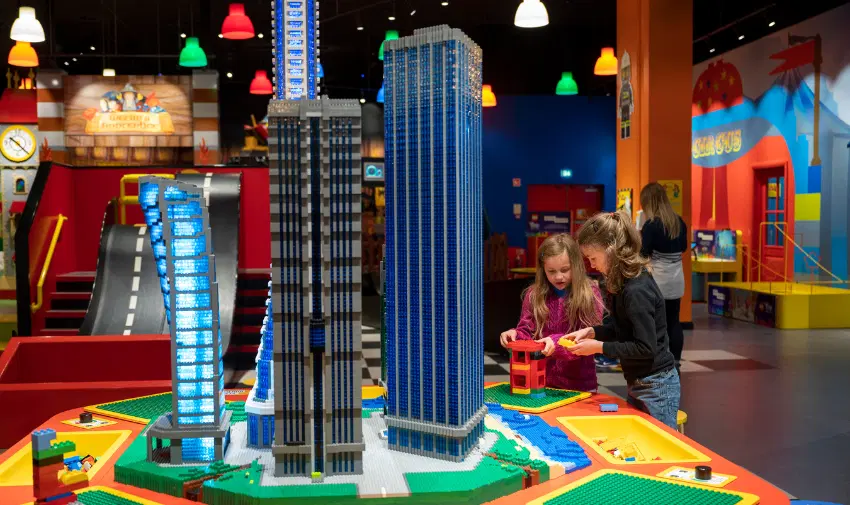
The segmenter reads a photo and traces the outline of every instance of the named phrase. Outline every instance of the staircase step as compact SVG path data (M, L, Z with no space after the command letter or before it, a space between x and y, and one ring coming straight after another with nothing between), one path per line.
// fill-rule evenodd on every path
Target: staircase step
M81 325L86 314L86 310L48 310L45 316L45 325L50 328L63 329L71 329L77 331Z
M48 310L45 317L52 318L69 318L73 319L78 318L84 318L86 314L87 310Z
M91 299L91 292L52 292L49 297L51 310L87 310Z
M247 290L262 290L268 293L268 283L270 279L270 270L266 269L240 269L238 273L237 282L237 292L241 292Z
M79 329L59 328L45 328L39 331L39 336L77 336L79 332Z
M70 273L60 274L56 276L56 291L61 292L90 292L93 290L93 286L95 279L95 272L74 272Z
M226 354L250 354L256 356L260 345L233 345L231 344L228 348Z
M237 294L238 297L256 297L265 299L268 298L268 293L269 293L267 288L263 289L249 289L239 290Z

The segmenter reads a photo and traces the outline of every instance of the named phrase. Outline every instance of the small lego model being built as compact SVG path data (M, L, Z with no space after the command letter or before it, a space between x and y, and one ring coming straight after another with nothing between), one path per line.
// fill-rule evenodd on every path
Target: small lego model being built
M33 493L36 499L36 504L65 505L76 501L74 490L84 487L89 483L86 474L82 469L66 469L64 453L77 450L73 441L65 441L52 443L56 438L56 432L52 429L43 429L32 432L31 436L33 469ZM72 468L76 468L80 458L76 456L77 464L72 464Z
M541 353L545 346L543 342L528 340L509 342L508 347L511 351L510 370L510 377L511 393L517 395L528 395L533 398L541 398L546 396L545 388L546 384L546 356Z

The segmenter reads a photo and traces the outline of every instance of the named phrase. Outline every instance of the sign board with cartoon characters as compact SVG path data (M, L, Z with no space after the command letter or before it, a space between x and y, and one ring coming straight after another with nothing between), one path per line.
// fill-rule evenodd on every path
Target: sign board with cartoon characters
M181 83L178 77L155 77L147 76L116 78L100 78L96 76L71 76L66 78L65 121L66 135L192 135L192 119L190 89L190 82Z
M112 77L90 76L66 76L64 80L65 92L65 139L68 153L67 160L70 164L103 166L114 165L144 165L192 162L194 138L193 131L198 128L198 121L193 119L192 76L124 76Z

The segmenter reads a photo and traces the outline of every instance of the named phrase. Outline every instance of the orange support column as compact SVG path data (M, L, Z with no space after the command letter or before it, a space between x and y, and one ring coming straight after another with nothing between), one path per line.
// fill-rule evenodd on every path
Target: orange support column
M617 159L617 189L633 189L633 211L639 210L639 194L642 187L650 182L678 181L682 216L691 232L691 102L692 80L692 2L679 0L617 0L617 56L621 69L618 78ZM692 321L691 298L691 267L690 254L683 256L686 286L681 308L681 321L686 324Z

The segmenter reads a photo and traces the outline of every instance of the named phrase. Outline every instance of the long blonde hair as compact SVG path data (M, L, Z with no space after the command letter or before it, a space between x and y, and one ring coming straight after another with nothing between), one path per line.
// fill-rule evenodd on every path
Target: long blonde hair
M596 214L585 223L579 231L578 242L581 246L597 246L606 251L609 263L608 271L606 275L606 289L611 293L616 294L622 290L625 279L638 277L649 261L641 256L641 236L632 223L630 217L622 212Z
M570 263L571 281L569 300L567 307L566 316L574 328L582 326L592 326L600 323L601 319L596 311L596 302L592 287L591 281L587 276L584 261L577 243L572 237L566 234L559 234L548 237L538 249L535 281L526 291L523 296L528 296L532 310L535 323L534 339L539 338L548 320L549 312L546 302L549 293L552 288L549 283L545 271L544 264L547 259L567 254Z
M666 189L657 182L647 184L641 191L640 196L640 203L648 222L657 217L661 220L665 232L670 239L677 239L681 231L681 222L679 217L674 211L667 194Z

